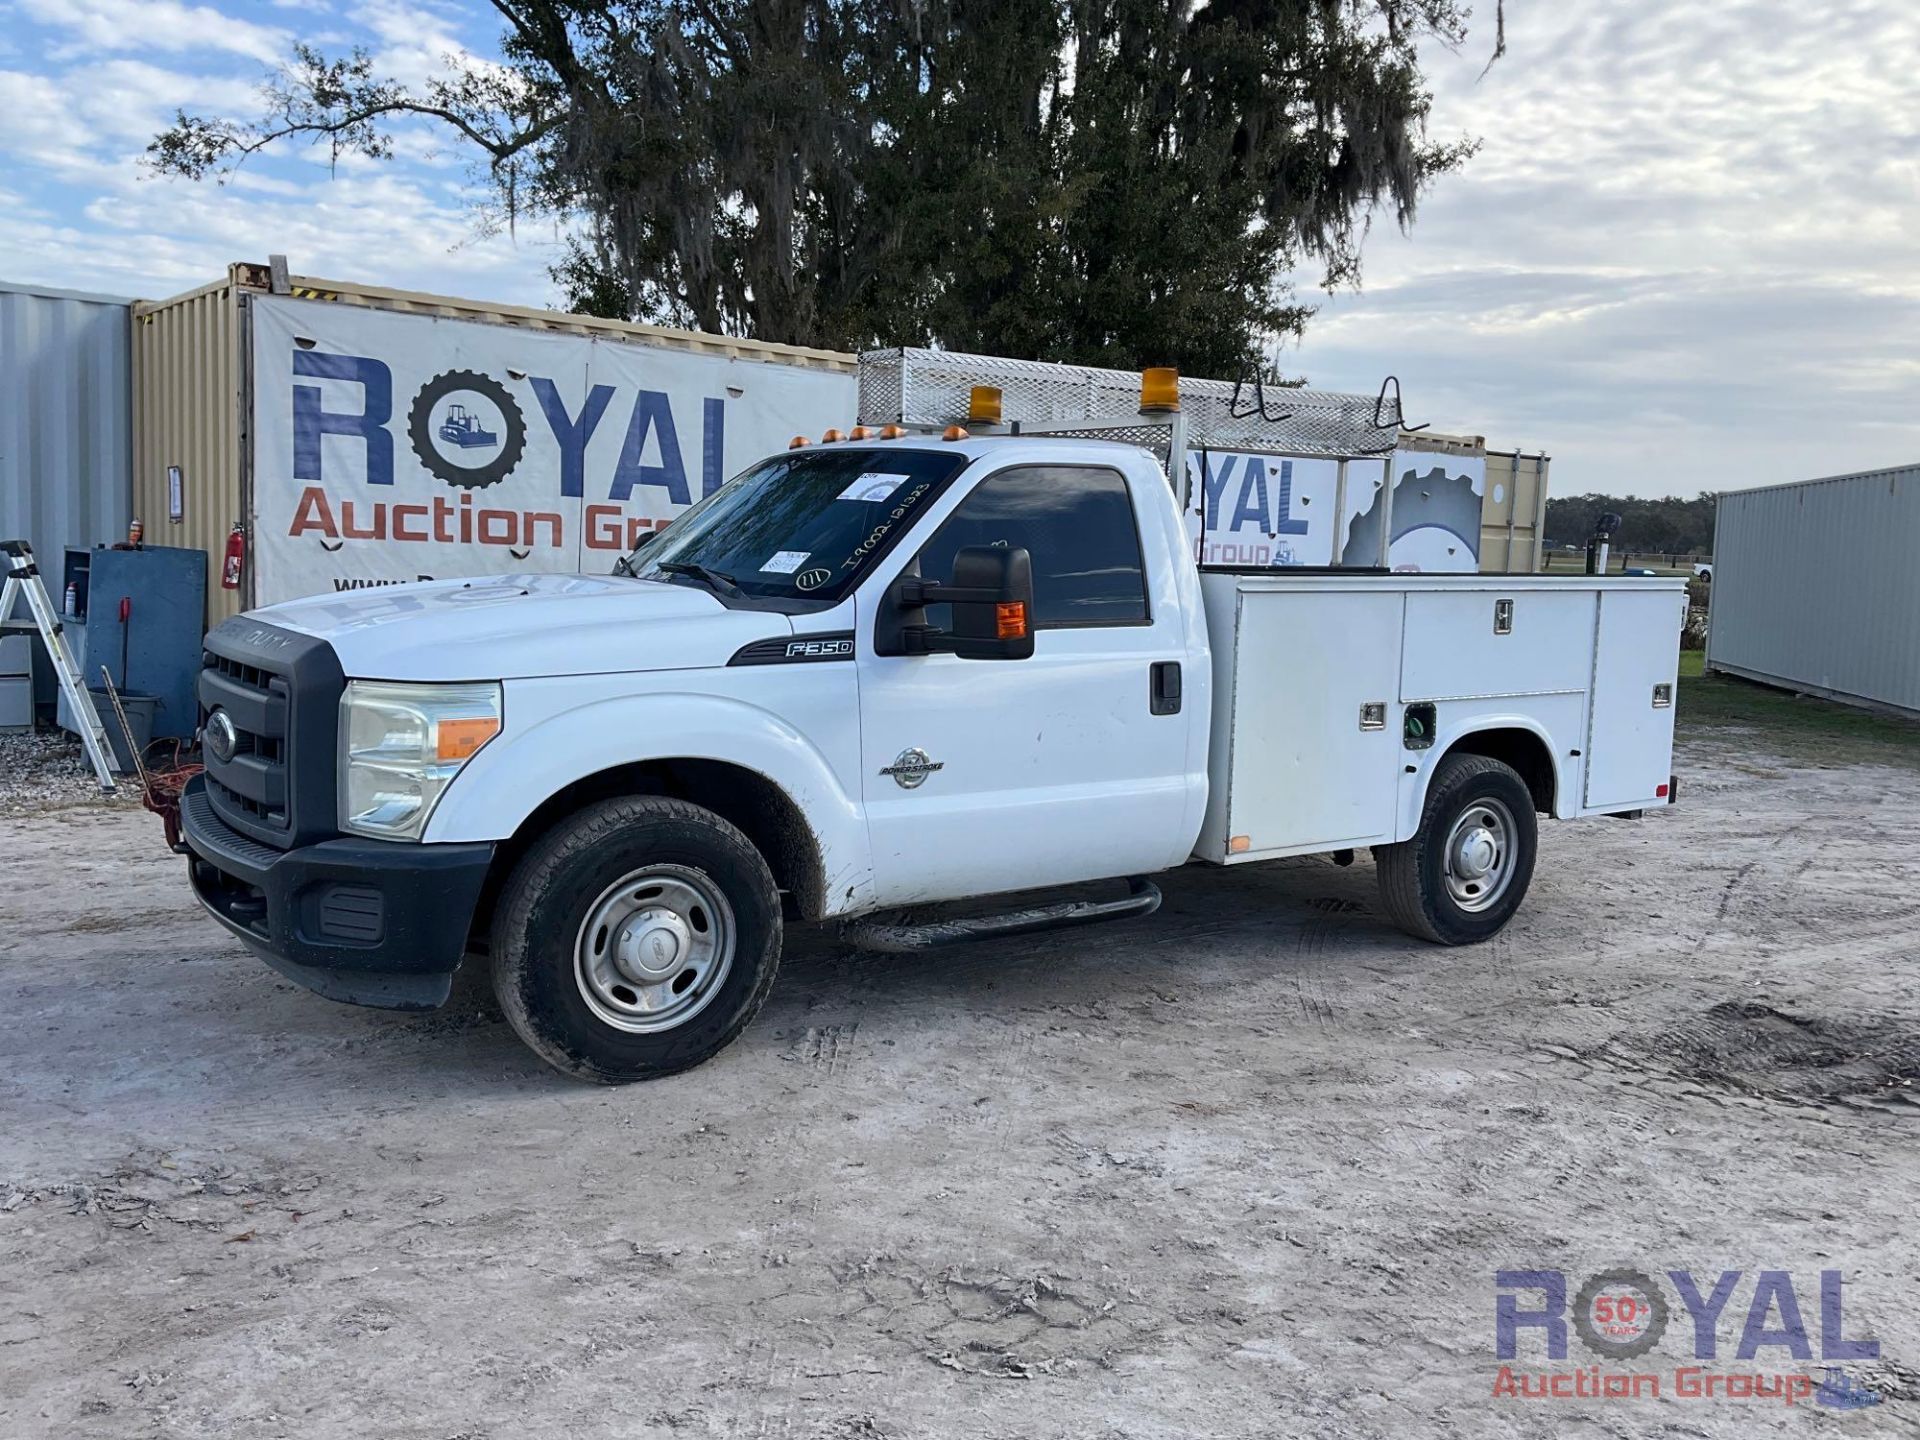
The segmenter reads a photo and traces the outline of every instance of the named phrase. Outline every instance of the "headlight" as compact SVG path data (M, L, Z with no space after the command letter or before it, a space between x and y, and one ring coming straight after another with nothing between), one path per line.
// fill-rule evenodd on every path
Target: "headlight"
M442 792L472 755L498 733L502 725L502 693L499 684L411 684L353 680L342 697L340 717L339 822L343 830L378 838L418 841Z

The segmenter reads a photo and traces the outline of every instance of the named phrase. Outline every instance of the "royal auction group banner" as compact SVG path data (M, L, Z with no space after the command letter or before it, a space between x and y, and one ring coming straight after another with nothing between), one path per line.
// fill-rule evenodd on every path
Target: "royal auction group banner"
M1344 504L1340 496L1340 460L1194 449L1188 455L1189 489L1188 529L1202 564L1242 569L1324 566L1372 567L1381 564L1381 528L1388 520L1387 485L1393 485L1387 567L1399 572L1460 573L1477 571L1485 480L1485 457L1404 448L1387 457L1347 459Z
M604 573L639 540L750 464L783 449L793 435L851 423L858 399L852 374L320 301L261 296L253 302L252 503L257 605L325 592L429 578L536 571Z

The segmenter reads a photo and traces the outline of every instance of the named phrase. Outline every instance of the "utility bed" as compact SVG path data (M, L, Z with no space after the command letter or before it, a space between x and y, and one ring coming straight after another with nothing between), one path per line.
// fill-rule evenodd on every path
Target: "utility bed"
M1428 765L1464 734L1547 790L1541 808L1561 818L1633 811L1670 802L1677 624L1685 604L1684 579L1216 571L1200 574L1211 645L1213 696L1209 799L1195 857L1223 864L1392 843L1416 832Z

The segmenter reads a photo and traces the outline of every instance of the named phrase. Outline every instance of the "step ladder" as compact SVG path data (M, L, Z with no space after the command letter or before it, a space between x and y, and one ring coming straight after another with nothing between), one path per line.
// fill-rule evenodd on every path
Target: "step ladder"
M0 555L6 556L7 576L0 594L0 634L38 633L54 666L60 687L74 717L82 726L80 738L105 794L116 793L107 735L91 695L62 633L63 626L45 588L30 545L22 540L0 541ZM32 619L15 619L16 602L24 595Z

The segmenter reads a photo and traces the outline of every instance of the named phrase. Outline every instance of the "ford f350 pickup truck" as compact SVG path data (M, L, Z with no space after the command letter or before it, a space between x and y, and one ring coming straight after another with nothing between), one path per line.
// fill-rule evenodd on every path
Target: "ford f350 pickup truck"
M656 1077L702 1062L739 1035L769 993L788 922L839 921L886 948L1151 910L1156 871L1371 849L1387 916L1429 942L1465 944L1494 935L1522 903L1536 862L1536 820L1627 813L1668 802L1682 581L1207 569L1197 566L1179 477L1138 446L1054 435L970 437L954 432L798 447L752 467L654 536L608 576L529 575L432 582L285 603L239 616L209 634L200 686L206 771L182 800L192 885L208 911L277 970L332 999L407 1010L442 1004L462 957L486 955L505 1014L531 1048L566 1074L607 1083ZM1103 880L1130 881L1124 899L1034 905L957 924L889 923L887 911Z

